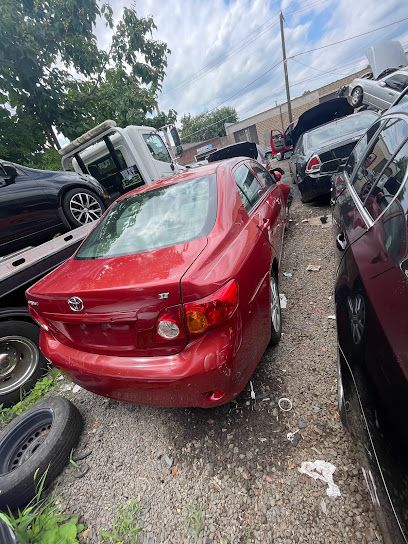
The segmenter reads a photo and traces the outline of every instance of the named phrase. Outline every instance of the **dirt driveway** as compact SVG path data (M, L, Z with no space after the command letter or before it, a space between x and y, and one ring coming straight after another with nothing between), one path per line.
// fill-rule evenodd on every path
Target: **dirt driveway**
M89 529L88 542L100 542L101 529L108 529L119 508L135 497L141 506L140 522L143 527L141 542L152 544L203 542L207 544L274 543L372 543L381 541L362 476L353 454L353 445L341 426L336 410L335 321L329 318L334 312L333 289L335 265L330 208L302 205L296 193L285 246L280 288L287 298L287 307L283 312L283 335L280 345L266 352L252 380L256 400L251 399L249 386L233 406L211 410L163 410L122 404L104 399L82 390L71 397L86 418L86 428L79 449L92 452L79 465L90 470L78 479L71 465L59 480L61 493L69 510L80 515ZM321 460L335 464L334 481L341 493L340 497L328 497L325 484L299 472L302 462ZM282 412L277 403L281 397L291 398L293 405L292 411ZM323 226L312 219L325 214L329 215L329 224ZM298 430L293 443L287 439L287 432ZM319 271L306 271L309 264L321 267ZM289 272L293 276L285 277L282 272Z

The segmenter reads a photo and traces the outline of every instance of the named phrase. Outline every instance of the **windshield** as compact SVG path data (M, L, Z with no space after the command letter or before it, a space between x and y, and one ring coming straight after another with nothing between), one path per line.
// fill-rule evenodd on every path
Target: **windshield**
M131 196L115 204L102 218L96 227L78 250L75 259L92 259L125 255L176 245L208 234L214 225L216 213L216 183L215 174L186 182L178 183Z
M321 147L333 140L367 129L379 117L373 112L367 111L348 116L338 120L319 127L311 131L307 135L307 139L308 147L313 148Z

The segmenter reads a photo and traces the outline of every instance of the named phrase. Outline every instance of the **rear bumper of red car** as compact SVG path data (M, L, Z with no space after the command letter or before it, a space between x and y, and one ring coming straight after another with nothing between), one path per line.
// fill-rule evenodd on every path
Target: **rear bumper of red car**
M141 357L123 357L94 354L76 349L61 343L51 334L41 331L40 347L45 356L57 367L70 376L72 380L84 388L97 394L118 400L132 403L165 407L200 407L205 408L220 405L230 401L238 395L240 389L235 380L234 365L240 342L230 325L209 332L203 337L188 344L184 350L177 354L169 356Z

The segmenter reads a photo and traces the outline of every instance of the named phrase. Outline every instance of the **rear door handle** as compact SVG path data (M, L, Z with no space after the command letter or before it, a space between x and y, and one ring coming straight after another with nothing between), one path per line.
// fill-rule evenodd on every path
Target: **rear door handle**
M262 228L266 229L270 227L270 220L267 218L263 218L261 224L261 228Z
M337 248L339 251L343 251L346 249L347 245L347 241L346 241L344 233L343 232L339 234L338 234L336 238L336 244Z

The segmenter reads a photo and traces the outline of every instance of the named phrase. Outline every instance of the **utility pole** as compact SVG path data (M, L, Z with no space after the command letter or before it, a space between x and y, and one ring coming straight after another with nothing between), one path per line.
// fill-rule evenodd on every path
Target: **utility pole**
M284 18L281 10L280 17L280 26L281 34L282 50L284 70L285 81L287 100L288 111L289 123L291 123L293 119L292 118L292 114L290 94L288 75L286 54L285 41L283 25Z

